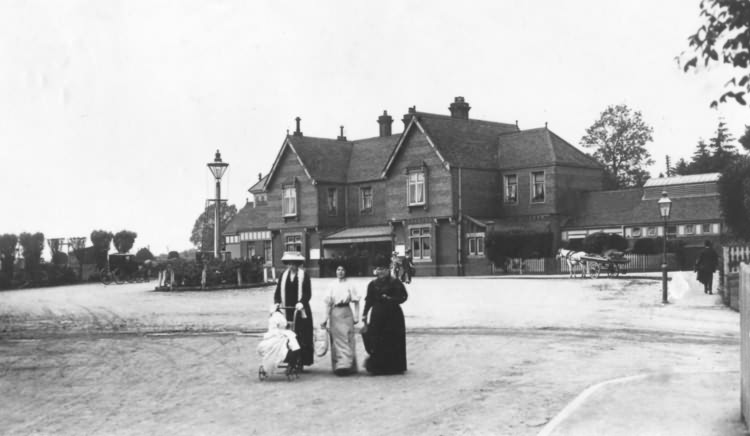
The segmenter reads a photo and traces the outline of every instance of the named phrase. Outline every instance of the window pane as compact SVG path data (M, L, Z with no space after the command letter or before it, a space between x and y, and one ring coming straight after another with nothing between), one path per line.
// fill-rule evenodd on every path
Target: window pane
M709 224L702 224L702 233L711 233L711 225Z
M430 258L431 256L431 243L430 238L422 237L424 238L420 238L420 239L422 243L422 248L423 258Z
M469 238L469 254L476 254L477 250L476 241L477 243L476 238Z
M478 238L477 239L477 254L484 254L484 237L480 237Z
M413 257L418 259L422 258L421 249L418 238L413 238L415 239L411 239L412 250L413 252Z

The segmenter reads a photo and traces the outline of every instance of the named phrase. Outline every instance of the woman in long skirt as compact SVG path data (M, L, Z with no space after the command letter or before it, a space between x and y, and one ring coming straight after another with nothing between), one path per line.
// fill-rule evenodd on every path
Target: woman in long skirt
M301 363L305 366L313 365L313 322L311 309L309 304L311 297L311 284L309 275L301 267L306 260L299 252L286 252L282 257L282 261L287 267L277 284L273 301L284 309L287 321L294 322L294 331L298 338L301 349Z
M355 324L359 323L359 302L360 298L353 284L346 279L346 272L344 266L338 266L336 271L337 279L328 289L324 300L326 308L327 319L320 325L325 329L330 320L329 328L330 338L330 350L333 372L337 375L348 375L357 372L356 344ZM353 312L351 306L353 302L354 308Z
M363 314L365 348L370 356L365 363L366 370L373 374L398 374L407 371L405 329L404 315L400 305L406 301L408 297L407 291L400 280L390 276L388 259L383 256L378 256L375 261L377 278L368 285ZM370 313L370 322L366 322L368 313Z

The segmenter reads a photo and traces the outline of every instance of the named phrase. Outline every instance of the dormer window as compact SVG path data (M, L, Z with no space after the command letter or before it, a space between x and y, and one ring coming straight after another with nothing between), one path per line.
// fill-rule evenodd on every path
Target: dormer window
M293 217L297 216L297 189L296 184L291 184L289 185L284 185L282 188L282 211L284 217Z
M407 177L408 179L408 189L407 193L409 206L421 206L425 204L425 172L420 170L408 173Z

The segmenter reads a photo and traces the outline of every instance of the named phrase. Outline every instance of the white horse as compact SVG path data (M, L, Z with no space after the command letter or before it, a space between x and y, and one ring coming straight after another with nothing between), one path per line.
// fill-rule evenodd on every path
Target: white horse
M568 265L570 273L570 278L575 278L575 274L574 267L580 265L581 269L581 277L584 278L586 277L586 272L588 269L588 263L581 258L587 255L587 253L582 251L576 251L564 249L560 248L556 254L556 258L561 259L565 259Z

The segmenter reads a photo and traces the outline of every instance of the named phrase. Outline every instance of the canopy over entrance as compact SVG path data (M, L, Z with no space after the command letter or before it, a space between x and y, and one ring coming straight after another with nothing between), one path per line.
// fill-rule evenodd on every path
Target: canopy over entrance
M392 231L390 226L371 226L367 227L358 227L348 228L332 234L326 237L322 241L322 245L347 244L352 244L374 242L391 242L393 237Z

